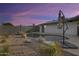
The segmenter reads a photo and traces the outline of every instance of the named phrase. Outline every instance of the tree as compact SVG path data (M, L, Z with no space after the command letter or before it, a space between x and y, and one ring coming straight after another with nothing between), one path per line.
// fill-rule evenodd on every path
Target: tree
M10 34L14 33L15 26L13 24L9 23L4 23L3 22L2 27L4 34L10 35Z
M10 26L14 27L14 25L10 23L4 23L1 25L6 26Z

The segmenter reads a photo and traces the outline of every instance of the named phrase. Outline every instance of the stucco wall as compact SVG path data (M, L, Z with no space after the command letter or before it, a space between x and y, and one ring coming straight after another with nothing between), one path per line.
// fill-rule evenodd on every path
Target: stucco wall
M58 29L57 24L52 24L54 25L45 25L45 33L49 33L56 34L62 34L62 29ZM66 35L77 35L77 22L70 22L68 23L67 23L69 28L66 32Z

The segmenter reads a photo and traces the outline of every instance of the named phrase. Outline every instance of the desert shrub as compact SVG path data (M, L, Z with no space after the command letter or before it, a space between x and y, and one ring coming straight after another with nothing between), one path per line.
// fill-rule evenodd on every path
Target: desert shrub
M7 41L3 39L3 40L0 41L0 43L5 43Z
M63 50L58 43L59 42L55 42L52 44L44 45L42 44L40 45L38 53L43 56L59 56L63 55Z
M3 49L0 49L0 56L7 56L9 53L9 49L8 45L3 45L1 48Z
M9 53L9 47L7 38L4 36L3 36L1 41L0 42L1 46L0 47L0 56L7 56Z

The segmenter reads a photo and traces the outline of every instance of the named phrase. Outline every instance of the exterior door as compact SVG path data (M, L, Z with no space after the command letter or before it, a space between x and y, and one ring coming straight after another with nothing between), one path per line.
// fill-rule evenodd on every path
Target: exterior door
M79 22L77 25L77 34L79 37Z

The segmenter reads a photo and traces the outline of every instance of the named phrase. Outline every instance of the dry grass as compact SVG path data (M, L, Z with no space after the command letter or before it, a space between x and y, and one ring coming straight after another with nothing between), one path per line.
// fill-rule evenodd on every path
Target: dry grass
M59 56L64 55L63 49L62 49L58 43L58 42L53 43L55 44L45 45L40 45L39 52L40 55L47 56Z
M54 45L53 44L50 44L50 45L45 45L41 43L38 43L37 42L33 44L28 43L28 44L25 45L22 45L25 44L24 41L26 40L22 38L15 38L12 36L8 38L5 38L7 40L7 43L4 43L4 47L9 53L8 55L10 55L13 56L14 55L14 56L32 56L32 55L37 54L38 55L52 56L55 55L56 56L56 55L63 55L63 50L58 43L55 42ZM0 45L2 45L2 43ZM8 45L6 46L6 45ZM5 48L6 47L6 48ZM8 47L8 48L7 47ZM7 49L6 48L7 48ZM35 49L35 50L34 50Z

